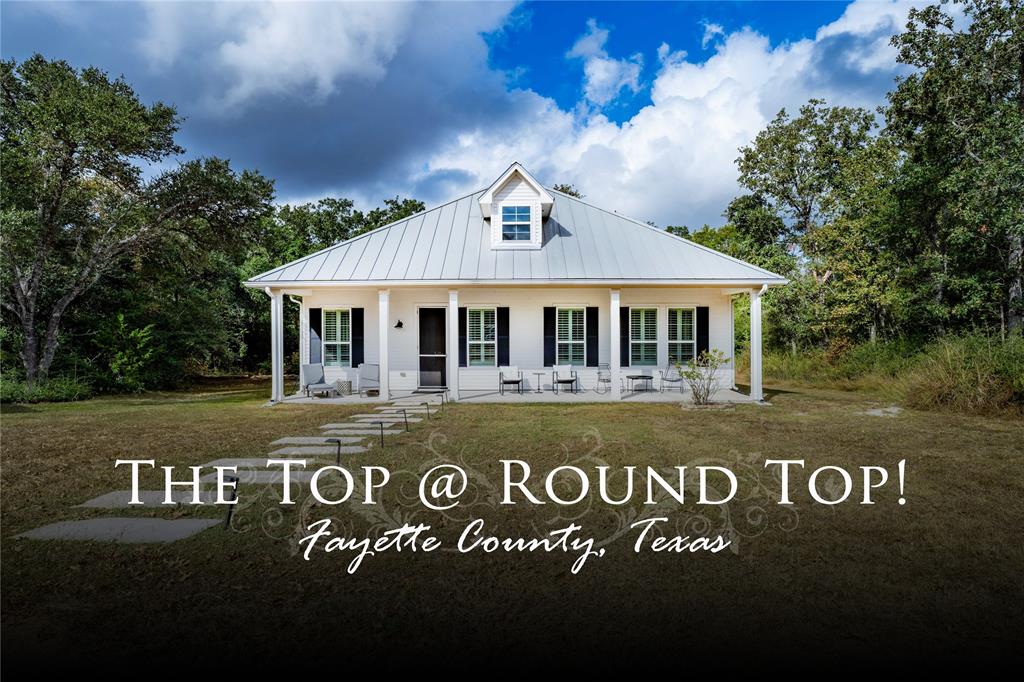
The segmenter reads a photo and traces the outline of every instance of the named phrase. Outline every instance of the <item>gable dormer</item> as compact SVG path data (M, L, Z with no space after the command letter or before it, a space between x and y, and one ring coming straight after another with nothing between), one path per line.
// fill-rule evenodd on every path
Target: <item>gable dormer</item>
M490 219L491 248L496 249L540 249L542 242L542 221L549 215L554 202L553 198L533 176L518 163L514 163L484 192L479 201L483 217Z

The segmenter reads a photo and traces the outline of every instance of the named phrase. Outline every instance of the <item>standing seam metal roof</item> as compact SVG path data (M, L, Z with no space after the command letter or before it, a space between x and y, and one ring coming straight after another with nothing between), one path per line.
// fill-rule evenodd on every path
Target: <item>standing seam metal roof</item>
M312 282L434 281L482 281L635 280L646 284L662 280L713 280L784 284L786 280L781 276L638 221L601 209L581 200L549 189L554 201L550 216L544 220L541 249L490 249L490 224L483 219L478 201L484 191L477 192L363 234L253 277L248 283L255 285Z

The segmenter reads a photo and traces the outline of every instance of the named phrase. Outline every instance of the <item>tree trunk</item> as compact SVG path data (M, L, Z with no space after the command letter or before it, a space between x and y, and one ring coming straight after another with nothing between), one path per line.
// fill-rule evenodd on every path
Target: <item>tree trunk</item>
M877 341L877 326L875 322L871 322L869 329L869 341L871 345L875 345Z
M38 350L38 341L33 321L23 322L23 330L24 336L22 354L23 364L25 372L26 382L29 386L33 386L39 377Z
M1019 234L1010 234L1010 250L1009 259L1010 281L1008 295L1008 329L1011 333L1020 328L1024 325L1024 238Z

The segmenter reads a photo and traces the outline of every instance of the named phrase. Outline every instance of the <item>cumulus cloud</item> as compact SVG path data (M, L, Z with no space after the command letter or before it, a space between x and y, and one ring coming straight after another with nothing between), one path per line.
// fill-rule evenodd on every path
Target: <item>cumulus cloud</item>
M463 189L487 185L511 158L518 158L548 183L569 182L582 189L595 203L641 219L651 219L660 224L721 224L721 214L730 199L739 193L735 163L739 147L749 143L782 107L793 111L812 97L822 97L832 104L871 107L880 103L900 69L887 39L904 25L910 3L857 1L836 21L821 28L813 38L773 46L768 37L748 28L716 36L714 53L704 62L688 61L685 54L664 45L658 50L660 67L651 87L651 104L620 125L593 111L575 117L537 96L529 100L530 119L476 130L472 140L492 140L490 145L452 144L430 156L425 176L434 168L459 169L469 173ZM595 54L603 50L609 35L593 25L573 50Z
M704 31L701 43L702 48L706 49L709 44L714 40L716 36L724 35L725 31L721 24L704 21L703 23Z
M609 36L609 30L598 26L596 20L592 18L587 21L587 30L567 53L568 57L582 60L584 67L584 83L583 90L585 98L594 105L603 106L615 99L625 89L635 94L641 90L640 78L643 65L643 58L641 54L636 54L626 59L615 59L610 57L604 48Z

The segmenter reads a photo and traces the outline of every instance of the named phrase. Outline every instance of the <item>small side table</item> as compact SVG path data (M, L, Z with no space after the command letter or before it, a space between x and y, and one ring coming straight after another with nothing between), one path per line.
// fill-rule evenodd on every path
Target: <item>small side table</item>
M534 392L539 394L542 393L542 378L547 373L543 372L533 372L534 376L537 378L536 385L536 389Z

